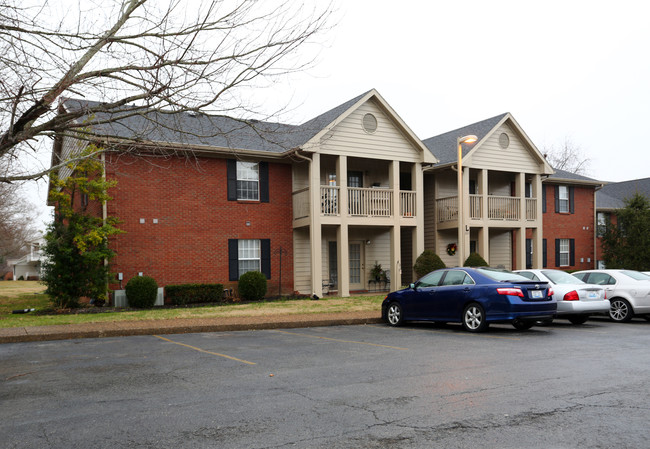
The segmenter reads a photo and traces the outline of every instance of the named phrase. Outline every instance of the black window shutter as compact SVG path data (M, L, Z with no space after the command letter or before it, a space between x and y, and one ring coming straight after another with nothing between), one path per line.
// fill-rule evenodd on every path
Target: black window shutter
M269 171L268 162L259 162L259 178L260 198L260 202L267 203L269 202Z
M569 188L569 203L570 213L573 214L575 213L574 198L574 187L572 186L570 187Z
M542 240L543 244L543 268L547 268L547 239L544 239Z
M531 270L532 266L532 239L526 239L526 268Z
M572 266L576 265L575 264L575 239L571 238L573 239L569 239L570 246L569 247L569 256L570 260L569 264Z
M557 214L560 210L559 199L559 186L554 186L555 194L555 211Z
M544 185L542 185L542 212L545 213L546 213L546 186Z
M555 239L555 265L556 267L560 267L560 239Z
M237 171L236 160L229 159L227 162L227 197L228 201L237 201Z
M239 271L238 260L238 239L228 239L228 248L229 270L229 281L237 281L239 277L238 275Z
M261 239L261 272L265 275L267 279L271 279L271 256L270 243L270 239Z

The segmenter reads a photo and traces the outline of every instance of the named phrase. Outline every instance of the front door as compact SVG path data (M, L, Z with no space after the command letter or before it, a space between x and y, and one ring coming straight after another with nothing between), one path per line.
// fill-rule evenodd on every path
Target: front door
M363 246L362 242L353 242L349 244L349 259L350 281L349 289L352 291L365 289L364 282L364 269Z

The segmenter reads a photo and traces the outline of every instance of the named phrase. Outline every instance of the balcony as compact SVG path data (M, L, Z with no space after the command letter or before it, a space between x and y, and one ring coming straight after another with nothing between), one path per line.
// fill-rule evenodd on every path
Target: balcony
M394 216L395 209L392 189L380 188L355 188L349 187L347 191L347 211L344 211L348 217L390 218ZM341 216L340 200L341 190L340 186L320 186L320 217L336 217ZM310 188L304 188L293 193L293 215L295 221L310 216ZM399 191L399 216L405 218L416 216L416 191Z
M508 196L487 196L487 215L483 209L483 203L484 195L469 195L469 220L506 221L518 221L522 219L521 214L521 198ZM450 197L440 198L436 200L436 218L438 223L454 222L458 220L458 199L456 195ZM525 221L533 221L537 220L537 198L525 198Z

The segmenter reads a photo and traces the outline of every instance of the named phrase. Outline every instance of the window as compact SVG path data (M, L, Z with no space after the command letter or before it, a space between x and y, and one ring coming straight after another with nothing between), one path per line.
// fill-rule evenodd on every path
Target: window
M257 163L245 162L237 161L237 200L253 200L255 201L259 199L259 168Z
M574 202L574 194L575 188L572 186L567 186L562 185L558 186L555 186L555 213L575 213Z
M417 285L419 287L434 287L438 285L445 271L435 271L428 274L423 277Z
M560 266L569 266L569 240L567 239L560 239Z
M237 281L241 275L249 271L259 271L263 273L267 279L271 279L271 269L270 256L271 252L269 239L228 239L228 246L229 270L229 281Z
M228 201L258 201L262 203L269 203L269 167L267 162L247 162L232 160L227 160L227 197Z
M611 217L609 213L602 212L598 212L597 215L597 235L598 237L602 237L611 221Z
M238 275L240 276L245 273L251 271L260 271L261 261L260 240L238 240Z
M559 212L564 213L570 212L569 211L569 191L567 186L559 186Z

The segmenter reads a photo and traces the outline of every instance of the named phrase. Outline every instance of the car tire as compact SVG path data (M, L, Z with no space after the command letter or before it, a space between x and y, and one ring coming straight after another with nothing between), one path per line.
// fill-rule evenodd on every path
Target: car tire
M489 324L486 319L486 315L482 306L477 303L471 303L464 308L461 321L464 329L469 332L482 332L488 329Z
M512 322L513 327L518 330L528 330L534 326L535 325L535 321L526 321L517 319Z
M633 316L633 312L631 307L628 301L624 299L620 298L614 298L610 300L611 305L609 313L611 321L620 322L629 322Z
M589 315L574 315L569 317L568 318L568 319L572 324L577 325L581 325L588 321L589 317Z
M391 302L388 306L386 313L387 322L391 326L399 326L403 324L403 316L402 309L400 304L396 302Z
M650 315L645 315L644 318L648 321L650 321Z

